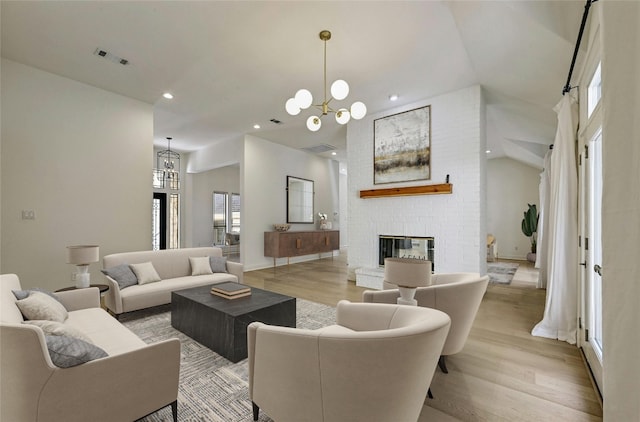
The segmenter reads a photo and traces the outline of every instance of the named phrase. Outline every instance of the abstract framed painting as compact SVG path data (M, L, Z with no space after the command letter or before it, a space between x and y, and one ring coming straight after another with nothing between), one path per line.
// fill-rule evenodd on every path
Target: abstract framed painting
M419 180L429 180L431 176L431 162L430 158L431 136L431 106L418 108L374 120L374 184L379 184L403 182Z

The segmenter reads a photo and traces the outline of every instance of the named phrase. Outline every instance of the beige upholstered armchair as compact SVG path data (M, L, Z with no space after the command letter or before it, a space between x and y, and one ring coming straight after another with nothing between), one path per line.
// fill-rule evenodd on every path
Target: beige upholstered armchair
M249 392L254 408L254 420L258 419L259 408L264 410L277 422L296 421L366 421L370 422L417 421L450 325L449 316L437 310L403 305L351 303L342 300L337 307L337 324L317 330L311 330L271 326L256 322L249 325L248 334L249 362Z
M431 275L432 286L417 288L415 295L419 307L424 307L441 310L451 317L451 327L439 360L440 369L448 374L444 357L458 353L463 349L488 284L489 276L481 276L477 273L443 273ZM385 282L382 288L390 290L372 291L363 291L363 302L384 303L396 303L399 293L397 286Z

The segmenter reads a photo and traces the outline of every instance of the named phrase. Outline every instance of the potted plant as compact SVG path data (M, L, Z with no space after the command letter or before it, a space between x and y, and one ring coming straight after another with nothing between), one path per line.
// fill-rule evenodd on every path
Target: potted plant
M531 262L536 262L537 238L537 230L538 218L537 209L535 204L528 204L528 209L524 213L524 217L521 225L522 231L524 235L530 238L531 242L531 252L527 254L527 260Z

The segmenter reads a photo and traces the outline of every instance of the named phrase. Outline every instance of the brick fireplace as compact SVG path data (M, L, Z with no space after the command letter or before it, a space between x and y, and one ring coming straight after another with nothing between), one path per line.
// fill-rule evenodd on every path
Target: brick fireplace
M350 123L347 128L348 170L348 255L349 277L359 286L375 289L382 288L383 269L380 265L379 236L418 238L433 238L433 264L436 272L486 272L486 171L485 106L482 89L475 86L378 113ZM394 184L393 187L419 186L444 183L448 174L454 191L450 194L394 196L377 198L361 198L359 192L385 186L373 185L373 163L371 155L363 152L373 151L373 120L430 104L432 108L431 135L431 180ZM400 248L397 253L417 254ZM410 244L405 238L403 246Z

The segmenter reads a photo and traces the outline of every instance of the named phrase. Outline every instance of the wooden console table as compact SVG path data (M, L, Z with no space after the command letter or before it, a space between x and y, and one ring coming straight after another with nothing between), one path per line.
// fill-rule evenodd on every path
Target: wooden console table
M314 254L321 254L327 252L331 252L340 248L339 230L314 230L312 231L294 231L286 232L274 231L264 232L264 255L268 257L273 257L274 263L274 268L276 265L276 259L286 257L288 265L290 257Z

